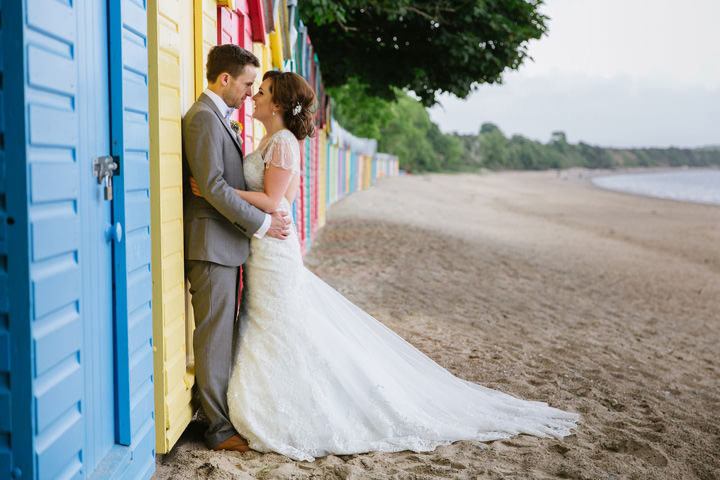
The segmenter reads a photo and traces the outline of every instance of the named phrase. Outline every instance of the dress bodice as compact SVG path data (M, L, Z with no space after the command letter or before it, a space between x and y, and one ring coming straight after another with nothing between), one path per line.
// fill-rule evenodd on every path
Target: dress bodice
M300 166L300 152L298 142L294 135L288 129L282 129L272 135L267 140L263 147L254 151L246 156L244 160L243 170L246 183L247 190L252 191L264 191L264 178L266 170L270 164L297 172Z
M246 185L246 189L249 191L264 191L264 178L265 164L261 153L258 149L245 156L243 163L243 169Z

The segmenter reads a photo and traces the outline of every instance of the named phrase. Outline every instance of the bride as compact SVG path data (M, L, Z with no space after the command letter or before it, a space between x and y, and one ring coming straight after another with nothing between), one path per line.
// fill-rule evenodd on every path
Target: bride
M402 450L425 451L460 440L490 441L519 434L560 437L568 435L580 416L553 408L542 402L526 401L457 378L334 290L303 266L299 243L294 230L289 240L251 238L251 253L245 265L246 279L239 344L227 395L231 422L253 450L264 452L275 451L297 460L310 461L329 454L349 454L373 451L393 452ZM314 91L301 76L289 72L267 71L255 97L254 117L263 123L267 132L257 150L244 158L244 173L248 189L236 193L267 213L279 209L289 212L298 188L300 164L299 141L315 133L311 110L316 102Z

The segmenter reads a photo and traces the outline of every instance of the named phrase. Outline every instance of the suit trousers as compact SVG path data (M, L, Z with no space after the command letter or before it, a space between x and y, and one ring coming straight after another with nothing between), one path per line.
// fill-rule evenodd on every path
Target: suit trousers
M227 393L234 352L236 314L238 306L238 282L239 266L225 266L210 262L197 260L186 260L185 269L190 285L195 321L193 341L195 364L195 376L200 402L208 421L208 428L205 434L205 442L211 448L221 443L236 433L229 419L227 401Z

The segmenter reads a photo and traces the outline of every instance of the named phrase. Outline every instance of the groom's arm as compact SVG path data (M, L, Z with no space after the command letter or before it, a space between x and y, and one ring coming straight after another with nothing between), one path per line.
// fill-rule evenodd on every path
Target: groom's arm
M222 144L225 133L216 116L212 111L199 110L183 119L183 140L186 158L192 175L196 180L200 192L206 201L211 205L245 235L250 237L262 227L269 224L266 214L241 198L229 184L224 179L224 164L222 156Z

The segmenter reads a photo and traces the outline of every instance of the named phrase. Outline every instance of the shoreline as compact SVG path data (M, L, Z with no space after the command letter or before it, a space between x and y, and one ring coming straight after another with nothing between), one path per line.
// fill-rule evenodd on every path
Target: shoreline
M564 440L542 439L524 435L488 443L463 441L425 453L369 454L325 457L310 463L292 461L276 454L210 452L203 447L199 426L193 423L170 453L158 458L155 479L226 478L258 478L489 479L604 478L711 479L719 473L717 413L720 409L720 364L716 352L720 339L720 251L720 210L715 206L665 200L620 193L591 186L587 178L564 182L554 171L393 177L380 180L375 188L359 192L336 203L305 260L306 266L358 305L458 377L526 399L538 400L582 415L578 428Z
M685 170L678 171L665 171L641 173L630 173L596 176L591 178L591 183L598 187L619 192L656 198L702 204L720 206L720 177L717 170L707 169Z
M720 171L720 167L693 167L684 166L680 167L636 167L612 169L591 169L576 167L561 170L555 169L545 171L553 171L557 172L557 177L563 180L586 184L594 188L634 196L689 203L716 206L720 206L720 201L708 201L689 199L675 198L668 196L655 195L616 188L606 187L595 182L595 179L617 176L628 175L638 175L658 173L699 172L705 171L714 172Z

